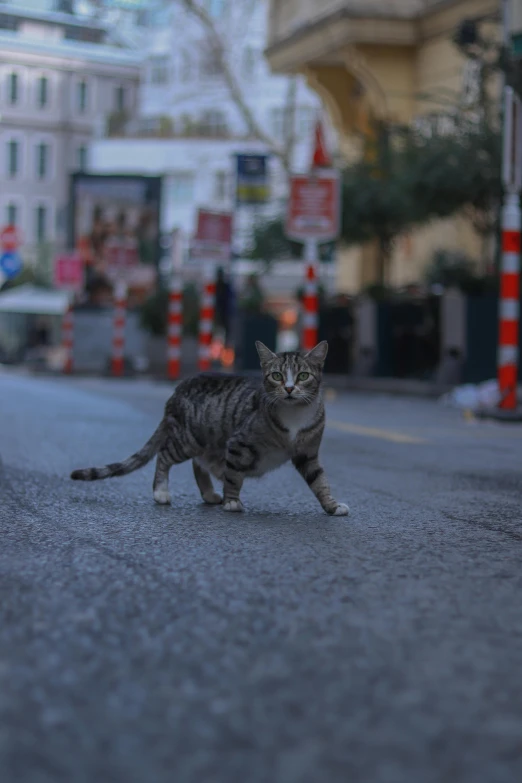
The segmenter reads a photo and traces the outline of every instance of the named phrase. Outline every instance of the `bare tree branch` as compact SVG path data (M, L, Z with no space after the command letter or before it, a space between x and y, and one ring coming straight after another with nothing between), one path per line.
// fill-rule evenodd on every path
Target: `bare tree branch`
M239 81L228 59L223 39L213 19L207 10L196 0L176 0L185 11L199 21L207 33L210 44L213 48L222 73L223 78L228 89L232 100L238 109L247 127L249 134L268 146L279 159L288 174L290 170L292 153L295 142L295 104L297 93L297 82L295 78L291 79L288 92L288 100L293 101L293 106L287 106L287 117L285 139L285 143L282 147L266 132L257 120L244 97ZM289 116L292 116L292 127L290 128Z

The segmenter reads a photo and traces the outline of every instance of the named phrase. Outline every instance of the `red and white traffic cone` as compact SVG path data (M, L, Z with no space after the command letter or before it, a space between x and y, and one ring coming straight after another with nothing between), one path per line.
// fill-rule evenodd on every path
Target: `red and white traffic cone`
M71 374L73 370L74 333L74 315L72 306L69 305L62 321L62 347L64 351L64 359L63 372L66 374Z
M120 377L124 375L125 335L127 300L127 287L123 282L116 285L115 298L115 304L113 324L112 352L111 365L111 373L113 376Z
M210 352L212 339L214 319L216 288L216 281L215 270L210 266L205 268L204 273L204 281L200 312L199 335L199 358L198 365L199 371L204 372L210 370L211 364L211 359Z
M318 291L317 258L317 242L309 240L306 244L306 272L303 302L303 323L302 344L304 351L310 351L317 345L318 339L318 312L319 308Z
M181 349L183 310L183 291L182 280L178 274L174 274L170 282L168 313L167 356L167 374L169 379L174 380L178 379L180 374Z
M521 243L521 212L518 194L508 194L502 215L502 251L501 284L499 307L498 379L501 397L500 408L514 411L517 407L517 397L519 342L520 259Z

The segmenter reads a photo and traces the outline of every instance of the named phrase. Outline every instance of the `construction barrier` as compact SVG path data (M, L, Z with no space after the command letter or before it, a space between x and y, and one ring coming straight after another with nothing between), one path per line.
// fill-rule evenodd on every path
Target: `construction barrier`
M69 305L62 322L62 346L64 353L64 359L63 372L67 374L72 373L73 369L74 334L74 313L71 305Z
M169 379L174 380L178 379L180 374L181 349L181 345L183 321L183 286L182 281L179 275L174 274L170 282L169 293L168 315L167 338L167 374Z
M209 265L204 269L203 287L200 311L199 338L199 355L198 368L201 373L210 370L211 364L211 357L210 353L214 321L216 288L216 276L215 269Z
M111 374L116 377L123 376L125 368L124 364L125 348L125 332L127 301L127 288L124 283L120 283L116 286L115 297L115 304L113 324L112 352L111 363Z

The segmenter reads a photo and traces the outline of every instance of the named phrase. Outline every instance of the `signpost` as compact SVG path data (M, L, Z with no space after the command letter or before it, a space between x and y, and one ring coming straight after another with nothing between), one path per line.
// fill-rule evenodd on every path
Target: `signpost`
M303 324L303 348L308 351L318 343L318 297L317 292L319 248L319 243L334 241L338 236L340 228L340 182L338 172L329 168L319 168L319 161L329 162L324 149L320 150L318 145L322 143L322 135L316 131L316 136L311 175L305 176L293 176L290 181L290 193L286 226L286 233L289 238L304 243L304 259L306 263L306 279L303 305L304 309Z
M65 289L80 294L84 286L84 269L83 261L80 255L75 253L61 255L56 257L54 265L54 287L61 289Z
M12 279L20 273L23 267L22 261L18 251L19 246L21 243L21 235L15 225L6 225L0 232L0 287L6 279Z
M268 156L264 154L238 154L236 157L237 162L236 177L236 203L238 206L247 205L255 205L264 204L268 202L270 198L270 188L268 172Z
M505 197L502 213L502 248L501 281L499 308L498 380L500 392L500 408L507 411L515 411L517 407L517 393L519 353L520 267L521 235L521 212L519 195L522 185L522 103L511 87L504 87L505 102L504 133L503 178Z
M232 243L232 213L217 212L199 208L196 233L192 245L192 258L207 264L211 263L229 265Z

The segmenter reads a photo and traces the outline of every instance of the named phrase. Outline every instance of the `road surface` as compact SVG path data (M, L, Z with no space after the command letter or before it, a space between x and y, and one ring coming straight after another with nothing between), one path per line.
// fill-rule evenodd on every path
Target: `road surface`
M8 783L358 783L518 783L522 777L522 428L471 422L431 401L342 394L331 400L323 456L336 496L353 508L350 518L327 518L291 466L246 486L244 516L201 505L189 465L172 470L173 508L156 507L151 499L152 465L130 477L92 484L70 482L70 469L119 460L141 446L157 424L169 386L141 381L38 379L5 371L0 377L0 780Z

